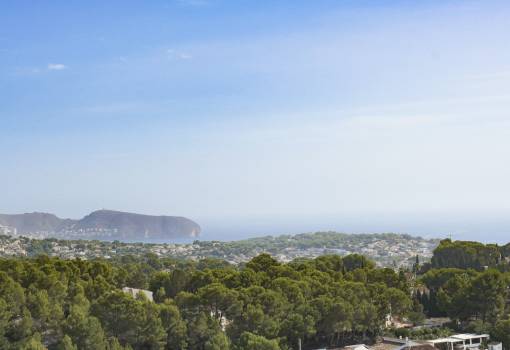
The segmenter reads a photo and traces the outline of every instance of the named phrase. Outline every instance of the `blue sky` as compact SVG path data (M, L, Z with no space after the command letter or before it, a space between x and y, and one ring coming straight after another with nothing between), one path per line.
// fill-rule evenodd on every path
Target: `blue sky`
M267 1L171 0L143 2L127 1L49 2L13 1L0 4L0 158L2 162L0 212L50 211L66 217L81 217L93 209L106 208L157 214L182 215L195 219L210 232L228 231L249 234L328 229L359 231L402 231L436 234L478 235L482 222L500 222L493 231L500 234L509 233L510 222L505 221L509 210L510 92L510 4L502 1Z

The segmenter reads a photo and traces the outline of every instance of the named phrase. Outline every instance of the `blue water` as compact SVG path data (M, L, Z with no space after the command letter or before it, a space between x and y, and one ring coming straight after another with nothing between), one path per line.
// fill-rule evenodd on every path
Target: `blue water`
M494 243L505 244L510 242L510 216L477 217L472 215L459 215L453 216L437 214L433 215L402 215L380 216L371 215L363 216L332 216L320 218L279 219L257 218L240 220L210 221L206 220L198 221L202 227L202 233L198 240L212 240L229 241L269 235L290 234L321 231L333 231L349 233L384 233L388 232L405 233L426 238L451 238L455 240L473 240L488 243Z

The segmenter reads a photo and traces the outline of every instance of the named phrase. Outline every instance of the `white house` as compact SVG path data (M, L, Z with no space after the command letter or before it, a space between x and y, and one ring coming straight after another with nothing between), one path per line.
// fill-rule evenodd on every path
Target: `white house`
M463 349L461 350L478 349L483 341L489 341L489 335L487 334L475 335L477 334L458 334L445 338L441 338L427 341L427 343L431 344L435 347L442 350L446 350Z
M153 292L148 290L139 289L127 287L125 287L121 290L125 293L129 294L135 298L137 297L137 295L141 294L145 295L145 296L149 301L153 301Z

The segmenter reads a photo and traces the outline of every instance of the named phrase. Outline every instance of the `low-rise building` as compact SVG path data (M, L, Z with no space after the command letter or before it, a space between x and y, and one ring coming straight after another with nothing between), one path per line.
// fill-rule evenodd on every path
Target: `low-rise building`
M489 334L483 334L479 335L475 334L457 334L449 337L426 341L431 344L435 347L441 350L460 350L477 349L481 346L483 342L489 340Z
M363 344L354 345L342 348L345 350L473 350L477 349L486 350L502 350L501 343L489 343L489 334L457 334L449 337L435 339L433 340L413 340L406 338L396 338L384 337L381 342L379 342L371 346L367 346Z
M148 300L152 302L153 300L153 292L148 290L139 289L135 288L125 287L121 290L125 293L129 294L135 298L140 294L143 294Z

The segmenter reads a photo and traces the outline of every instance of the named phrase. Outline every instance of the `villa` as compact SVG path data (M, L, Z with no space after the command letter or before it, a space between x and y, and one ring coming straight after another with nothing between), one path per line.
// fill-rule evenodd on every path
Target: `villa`
M483 342L488 342L489 338L488 334L477 335L475 334L458 334L445 338L441 338L433 340L425 341L428 343L441 350L460 350L479 349Z

